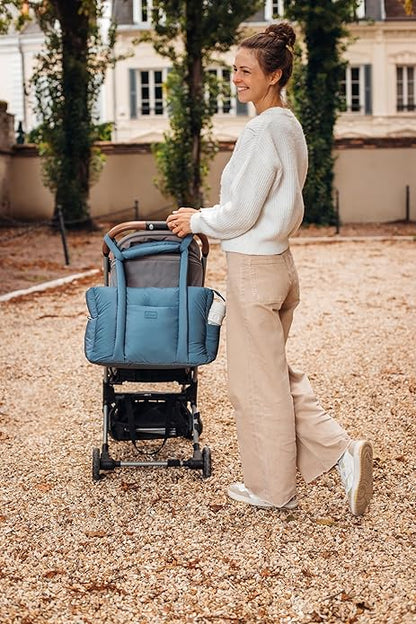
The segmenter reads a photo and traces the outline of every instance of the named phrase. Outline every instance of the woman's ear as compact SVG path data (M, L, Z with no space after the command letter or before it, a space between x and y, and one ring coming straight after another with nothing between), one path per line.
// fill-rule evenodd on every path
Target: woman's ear
M272 73L271 80L270 84L273 85L277 84L280 80L282 75L282 71L281 69L277 69L276 71Z

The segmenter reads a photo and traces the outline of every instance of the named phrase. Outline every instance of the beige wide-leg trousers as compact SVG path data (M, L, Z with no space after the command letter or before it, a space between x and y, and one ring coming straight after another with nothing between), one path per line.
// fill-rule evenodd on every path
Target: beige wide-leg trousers
M308 483L335 465L351 441L348 434L325 412L316 399L306 375L289 367L286 357L286 343L295 308L299 301L299 285L297 273L289 248L283 254L267 256L227 253L227 353L229 394L235 413L239 446L245 486L260 498L277 506L284 506L296 493L296 468Z

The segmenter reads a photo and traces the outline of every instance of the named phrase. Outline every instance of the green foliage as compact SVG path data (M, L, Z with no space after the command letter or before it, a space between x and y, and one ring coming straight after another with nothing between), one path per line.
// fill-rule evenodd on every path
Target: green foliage
M153 153L155 154L157 166L162 175L156 181L156 185L165 196L174 198L175 202L178 206L196 204L201 205L202 197L198 197L196 202L190 192L190 181L193 177L194 166L192 149L193 139L189 123L189 113L187 109L189 99L189 95L184 84L183 69L182 65L176 65L169 73L166 85L170 122L170 132L164 134L164 142L153 145ZM204 129L204 134L201 138L201 150L199 164L200 176L202 184L208 172L210 161L217 151L217 146L212 137L212 124L213 98L202 112L202 125ZM216 96L220 90L216 81L212 87L211 95Z
M334 128L338 113L342 105L339 95L339 87L345 66L342 56L347 35L346 24L354 20L358 2L354 0L317 0L311 4L290 0L286 5L286 15L290 19L298 22L303 35L303 49L299 47L295 65L290 97L294 109L304 129L308 144L309 156L309 170L304 190L305 210L305 221L326 224L333 223L335 218L333 200L334 160L333 156L334 138Z
M112 134L114 126L114 122L103 122L98 124L94 125L93 130L93 141L112 141Z
M141 36L141 40L151 41L157 53L170 59L173 65L166 86L170 120L170 131L164 135L164 142L155 146L154 151L161 176L157 183L164 194L173 197L177 204L198 207L203 203L202 190L210 162L217 149L212 133L212 118L216 96L227 91L224 85L207 71L214 54L227 51L241 36L240 25L262 5L262 0L224 0L220 3L212 0L154 0L152 16L154 30Z
M0 25L10 26L14 15L13 25L17 27L31 16L35 17L45 36L45 47L37 57L37 63L32 79L35 92L35 110L42 121L37 136L43 161L43 181L55 194L55 209L60 206L67 224L80 226L90 224L88 200L90 184L97 179L104 161L98 149L92 147L97 135L95 121L92 113L108 65L114 62L112 50L115 42L115 27L110 28L107 43L102 40L98 21L104 6L103 0L50 0L27 2L19 0L7 0L1 4Z
M15 30L20 30L28 20L27 12L24 8L24 2L21 0L5 0L0 2L0 34L6 34L12 26Z

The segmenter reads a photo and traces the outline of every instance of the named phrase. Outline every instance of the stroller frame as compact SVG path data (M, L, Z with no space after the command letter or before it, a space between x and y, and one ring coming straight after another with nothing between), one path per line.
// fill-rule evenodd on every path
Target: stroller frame
M211 451L207 445L202 450L199 440L203 427L197 405L198 367L180 368L115 368L104 366L103 379L103 425L101 450L95 446L92 453L92 481L99 481L105 473L120 468L165 467L182 467L201 470L204 478L211 476ZM165 460L126 461L114 459L110 452L109 438L111 434L111 417L120 405L128 412L131 440L136 449L136 440L163 439L160 449L147 454L156 455L170 437L184 437L192 440L193 454L189 459L170 458ZM173 401L180 404L185 422L185 429L178 430L175 424L166 420L164 426L159 423L155 426L136 429L133 437L132 426L134 411L142 405L166 406ZM130 382L147 382L156 383L163 382L177 382L180 386L179 392L142 391L138 392L116 392L115 387ZM118 224L107 233L114 242L117 236L124 232L141 230L158 231L169 229L164 221L133 221ZM103 263L104 285L108 287L111 269L110 249L104 240L103 245ZM197 234L201 245L202 282L205 281L206 266L209 249L208 239L203 234Z

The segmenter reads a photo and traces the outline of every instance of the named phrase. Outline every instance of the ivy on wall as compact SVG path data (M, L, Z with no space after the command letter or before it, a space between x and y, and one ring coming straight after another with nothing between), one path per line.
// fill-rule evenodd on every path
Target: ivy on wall
M0 28L4 31L12 25L21 29L29 19L35 18L45 36L45 46L37 58L37 62L32 79L35 94L35 109L41 121L38 131L39 147L43 162L43 178L46 185L55 193L55 219L59 207L68 226L87 227L92 226L88 202L90 185L98 176L103 163L103 155L92 145L98 136L93 111L108 65L114 61L112 52L115 40L115 27L110 28L107 42L102 41L99 22L104 6L103 0L45 0L41 2L22 0L5 0L0 6Z
M155 146L154 150L160 175L157 184L166 196L172 197L177 205L200 207L203 203L202 192L210 161L216 152L216 144L212 136L212 119L215 109L215 99L222 91L225 95L227 87L207 71L214 53L223 53L239 40L241 23L255 13L263 4L262 0L205 0L154 0L152 13L153 31L144 35L141 39L151 41L157 53L172 60L172 68L166 85L170 119L170 129L164 136L164 141Z
M289 0L285 5L286 17L297 22L302 34L295 65L290 97L294 110L304 129L308 145L309 157L309 170L304 190L305 212L305 221L324 224L333 224L335 219L333 194L334 168L334 129L338 113L341 107L340 93L340 84L345 67L342 57L348 34L346 25L354 20L358 4L357 0L316 0L312 2L299 2L295 0Z

